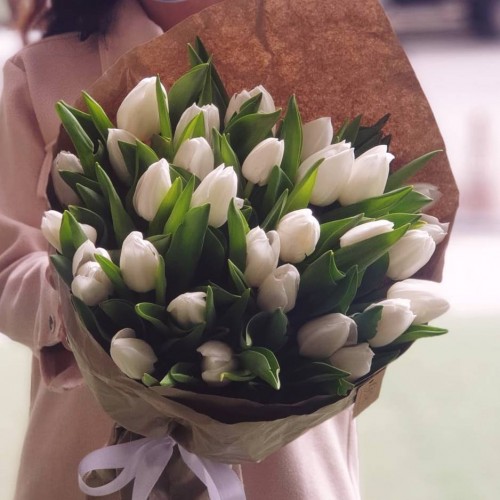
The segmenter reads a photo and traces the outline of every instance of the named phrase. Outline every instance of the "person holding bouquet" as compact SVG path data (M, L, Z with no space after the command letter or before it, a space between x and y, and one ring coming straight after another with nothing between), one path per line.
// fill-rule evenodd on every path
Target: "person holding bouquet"
M86 497L79 491L76 476L77 465L85 455L108 441L114 424L94 400L84 383L67 342L60 295L56 289L54 272L49 265L49 247L39 228L44 212L51 207L58 207L57 187L54 181L53 148L60 128L54 108L56 101L75 102L81 90L87 88L127 51L160 35L190 15L218 1L216 0L188 0L176 3L157 0L53 0L49 8L44 0L25 1L21 23L24 33L35 27L44 30L42 39L26 46L6 63L4 70L4 87L0 112L0 158L2 177L0 191L0 330L33 350L30 421L24 446L15 500L75 500ZM258 464L242 464L241 475L248 500L356 500L360 499L356 432L351 407L307 433ZM183 484L172 485L170 499L182 498Z

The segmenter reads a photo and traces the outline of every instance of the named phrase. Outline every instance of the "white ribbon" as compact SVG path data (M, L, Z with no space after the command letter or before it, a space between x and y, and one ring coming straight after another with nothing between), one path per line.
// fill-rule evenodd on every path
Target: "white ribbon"
M182 458L191 471L206 485L211 500L245 500L245 495L242 483L237 475L229 465L214 462L191 453L175 442L173 438L168 436L163 438L143 438L132 442L115 445L96 450L85 457L79 464L78 473L79 486L82 492L92 496L105 496L119 491L131 481L134 480L132 500L146 500L172 457L174 446L178 446ZM90 487L83 480L84 475L92 471L103 469L124 469L112 482L96 487Z

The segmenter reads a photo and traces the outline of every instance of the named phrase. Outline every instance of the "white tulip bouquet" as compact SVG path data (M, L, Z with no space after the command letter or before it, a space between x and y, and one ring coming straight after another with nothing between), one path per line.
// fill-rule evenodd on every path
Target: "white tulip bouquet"
M289 99L285 112L275 108L272 96L261 86L228 97L223 82L200 40L188 49L192 68L166 90L158 77L145 78L124 98L113 124L99 104L84 93L87 113L60 102L56 108L76 152L59 152L54 162L54 189L65 212L47 211L42 222L42 232L57 251L51 261L71 291L72 304L84 326L132 383L163 396L172 388L189 395L195 409L197 397L210 402L210 396L253 402L260 405L294 404L324 396L324 405L345 399L354 388L399 356L414 340L447 332L427 324L449 308L436 283L410 278L425 265L447 233L447 225L420 211L433 200L406 183L438 152L429 153L392 172L389 166L394 157L388 150L390 139L383 131L388 115L370 127L362 125L360 116L334 130L330 117L322 117L303 125L295 96ZM227 423L246 420L228 416Z

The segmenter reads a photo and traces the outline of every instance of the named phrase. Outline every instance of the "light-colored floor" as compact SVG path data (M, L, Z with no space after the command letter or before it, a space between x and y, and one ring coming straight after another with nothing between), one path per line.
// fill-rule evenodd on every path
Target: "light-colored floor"
M500 151L498 147L500 131L500 44L484 43L458 36L436 37L423 36L404 39L405 47L434 110L446 142L450 159L462 192L463 207L448 250L444 284L453 308L435 324L451 329L447 336L419 342L388 370L379 401L358 418L363 500L495 500L500 490L500 476L496 468L500 437L498 422L500 412L498 355L500 350L500 301L497 289L500 282L500 195ZM0 438L3 446L0 455L0 500L11 500L23 433L26 425L29 382L29 353L21 346L0 337L0 393L2 397L0 416ZM5 37L0 31L0 48L2 52L11 50L12 37Z

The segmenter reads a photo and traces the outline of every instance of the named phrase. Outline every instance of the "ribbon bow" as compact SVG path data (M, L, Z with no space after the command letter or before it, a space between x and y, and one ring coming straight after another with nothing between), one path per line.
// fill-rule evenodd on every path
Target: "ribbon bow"
M104 496L117 492L134 479L132 500L146 500L172 457L174 446L178 446L182 459L191 470L206 486L211 500L245 500L245 495L242 483L237 475L229 465L215 462L198 456L181 447L172 437L168 436L163 438L143 438L132 442L110 446L95 451L86 456L79 464L78 473L79 486L82 492L92 496ZM90 487L83 481L83 476L92 471L102 469L123 469L121 473L111 482L98 487Z

